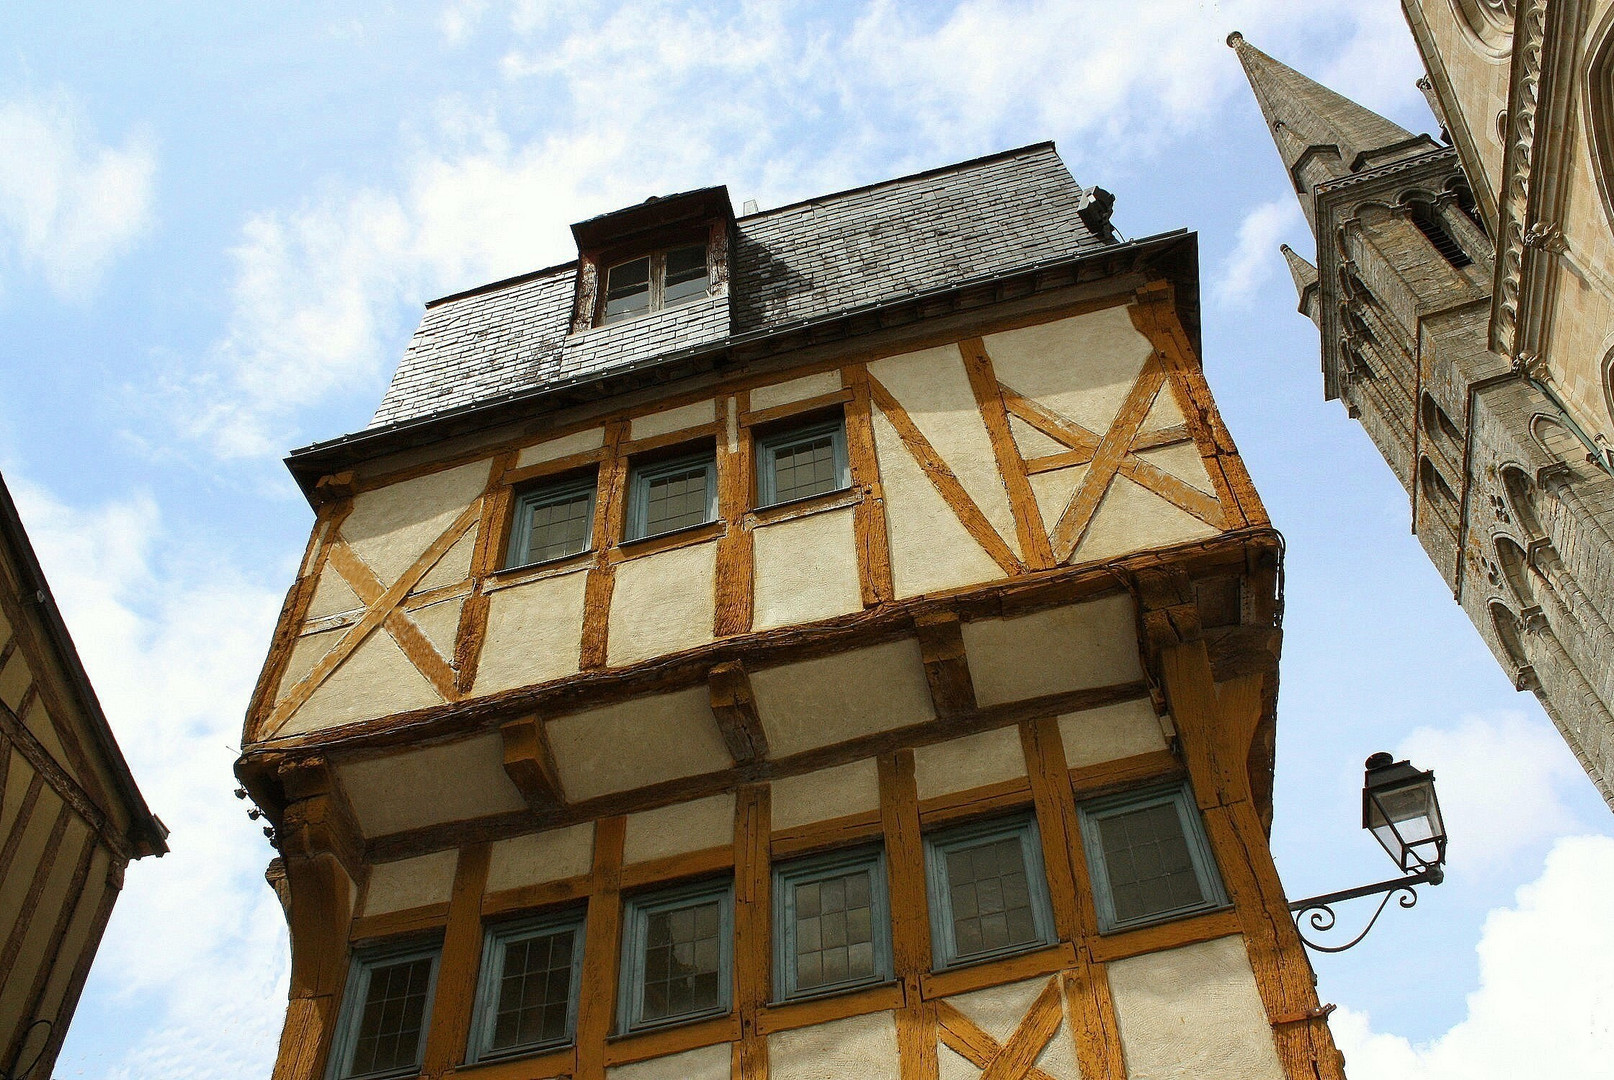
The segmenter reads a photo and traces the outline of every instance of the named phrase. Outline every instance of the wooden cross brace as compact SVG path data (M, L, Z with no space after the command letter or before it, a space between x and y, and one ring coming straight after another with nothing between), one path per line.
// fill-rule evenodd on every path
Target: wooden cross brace
M945 1000L936 1002L939 1037L943 1043L982 1070L981 1080L1054 1080L1049 1074L1035 1067L1035 1062L1058 1030L1063 1019L1063 1006L1057 976L1050 979L1013 1033L1001 1044L982 1028Z

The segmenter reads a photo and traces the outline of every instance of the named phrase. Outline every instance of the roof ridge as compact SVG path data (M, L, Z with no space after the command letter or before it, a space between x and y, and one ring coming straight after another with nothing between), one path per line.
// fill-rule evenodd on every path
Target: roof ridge
M1032 150L1053 149L1055 157L1059 157L1054 139L1036 142L900 176L809 197L736 218L737 222L758 219L811 204L840 198L932 176L955 172L994 161L1025 154Z
M519 274L441 296L425 302L424 307L430 309L448 302L496 291L522 284L562 271L575 269L579 262L575 258L566 262Z

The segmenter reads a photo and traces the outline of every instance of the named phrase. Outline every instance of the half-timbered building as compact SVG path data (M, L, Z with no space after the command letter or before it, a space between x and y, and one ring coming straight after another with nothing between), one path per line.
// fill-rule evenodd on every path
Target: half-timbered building
M49 1078L131 859L166 853L167 830L142 799L86 674L7 488L0 480L0 1078Z
M1211 398L1199 359L1196 238L1185 231L1125 243L1110 230L1108 192L1078 187L1050 144L1044 144L736 218L721 186L656 199L574 225L577 260L431 302L370 428L289 457L317 515L246 722L239 776L274 824L280 856L270 868L291 921L292 994L274 1076L288 1080L394 1077L859 1080L1338 1077L1341 1069L1268 847L1281 606L1281 546Z

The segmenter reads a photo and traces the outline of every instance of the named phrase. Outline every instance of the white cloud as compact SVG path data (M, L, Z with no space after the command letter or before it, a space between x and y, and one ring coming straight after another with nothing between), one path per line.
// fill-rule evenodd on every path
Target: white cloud
M131 133L120 148L98 143L79 105L63 91L47 96L26 95L0 102L0 270L11 264L11 273L38 273L58 296L78 300L93 291L112 262L130 249L150 225L157 157L149 136Z
M1454 728L1418 728L1396 748L1396 756L1436 772L1438 794L1451 841L1449 871L1456 875L1479 874L1507 866L1515 856L1554 837L1575 831L1580 824L1560 793L1584 781L1584 774L1556 731L1547 723L1529 720L1521 711L1465 717ZM1506 763L1505 792L1499 789L1498 763Z
M269 639L280 597L245 579L217 555L188 545L167 531L152 498L138 494L87 510L68 506L37 487L10 477L11 488L85 665L147 803L172 829L170 854L133 863L91 977L86 1001L139 1002L144 1026L123 1060L97 1060L93 1043L80 1044L78 1032L93 1040L99 1026L84 1012L68 1041L60 1076L82 1069L106 1077L266 1075L272 1060L281 1013L271 1004L286 993L285 927L279 904L261 876L271 852L232 794L232 770L244 707Z
M1224 304L1246 304L1270 281L1276 268L1283 262L1278 245L1285 235L1305 226L1297 200L1289 197L1258 205L1246 214L1239 228L1236 246L1223 263L1213 289L1217 300Z
M1614 1053L1614 967L1606 962L1614 952L1614 921L1607 917L1607 898L1614 889L1614 837L1586 836L1560 839L1551 851L1540 879L1520 889L1514 907L1494 910L1488 915L1478 947L1480 986L1468 996L1466 1018L1429 1044L1415 1045L1400 1036L1375 1031L1368 1015L1341 1008L1331 1024L1352 1076L1366 1080L1519 1080L1526 1077L1550 1077L1554 1080L1597 1080L1607 1076Z
M198 367L167 376L168 404L180 429L227 456L268 455L297 440L297 411L342 390L373 401L423 298L571 257L565 223L658 193L723 181L767 205L1039 138L1058 137L1074 167L1101 150L1108 162L1145 153L1170 134L1215 120L1231 94L1248 92L1222 37L1236 24L1272 48L1321 22L1341 26L1339 47L1347 48L1375 22L1400 21L1393 0L1336 0L1303 8L1283 0L1234 0L1214 8L1196 0L1169 0L1125 8L1063 0L967 0L950 9L919 9L876 0L851 17L806 4L745 2L714 7L636 0L604 8L568 0L521 0L509 8L509 44L499 62L507 89L475 107L445 101L433 128L406 146L395 182L331 191L301 207L254 214L237 248L234 313L227 333ZM471 32L481 6L455 2L442 9L449 38Z
M449 45L458 45L464 42L476 29L486 11L488 5L487 0L450 0L443 10L439 18L439 27Z

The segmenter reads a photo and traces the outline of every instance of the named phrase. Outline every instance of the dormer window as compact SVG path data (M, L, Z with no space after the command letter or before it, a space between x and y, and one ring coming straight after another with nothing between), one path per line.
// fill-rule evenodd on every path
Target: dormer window
M709 279L706 244L693 244L673 248L613 265L609 268L600 322L607 324L694 300L707 295Z

